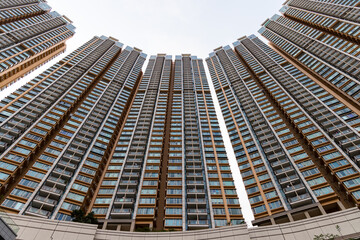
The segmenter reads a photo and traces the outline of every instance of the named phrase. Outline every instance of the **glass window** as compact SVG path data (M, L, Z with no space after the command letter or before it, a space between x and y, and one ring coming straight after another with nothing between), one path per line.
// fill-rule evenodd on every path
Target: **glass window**
M325 187L318 189L313 190L313 191L316 196L320 196L332 193L333 192L334 192L332 188L330 186L326 186L328 187Z
M154 213L154 208L138 208L138 214L143 215L153 215Z
M274 209L279 208L283 205L282 204L280 200L277 201L269 203L268 204L270 208L270 209Z
M166 214L169 215L182 215L182 209L180 208L166 208Z
M357 178L348 180L344 182L344 183L347 188L356 187L354 186L359 186L360 184L360 177Z
M169 227L174 226L181 227L182 225L182 219L165 219L165 226Z

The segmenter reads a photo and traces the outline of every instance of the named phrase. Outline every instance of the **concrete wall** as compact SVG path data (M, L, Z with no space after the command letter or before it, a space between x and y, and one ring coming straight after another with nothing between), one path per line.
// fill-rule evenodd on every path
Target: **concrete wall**
M20 228L17 239L26 240L124 240L142 240L146 239L157 240L202 240L209 239L238 240L313 240L315 235L330 233L336 234L343 236L360 237L360 211L356 208L346 210L330 214L294 222L277 225L247 229L246 226L234 226L212 229L182 232L147 232L143 233L135 232L125 232L97 229L97 225L82 224L70 222L63 222L26 216L10 215L14 221ZM337 224L341 228L340 234L336 229Z

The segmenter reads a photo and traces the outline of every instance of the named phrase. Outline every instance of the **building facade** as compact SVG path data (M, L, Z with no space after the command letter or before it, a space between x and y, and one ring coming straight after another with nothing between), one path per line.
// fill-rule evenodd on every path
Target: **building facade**
M101 37L95 37L88 42L25 85L1 101L1 133L0 137L1 145L1 186L0 192L4 197L0 206L8 211L21 214L26 214L55 219L62 219L69 215L72 209L79 208L92 196L106 163L110 148L114 143L114 138L125 117L141 76L141 68L147 56L139 50L128 47L122 50L122 44L113 38Z
M202 60L190 55L176 56L175 62L168 55L160 55L151 57L128 115L102 179L91 204L91 211L95 212L97 217L105 224L107 229L131 230L135 228L146 227L154 228L158 230L170 229L179 230L187 230L234 225L243 223L242 215L230 168L224 146L203 65Z
M342 1L328 0L324 1L312 0L308 1L300 0L292 0L285 3L281 10L282 16L275 15L270 19L266 20L259 32L270 41L270 45L285 57L300 68L320 85L342 100L350 108L358 114L360 107L359 103L360 95L360 26L360 5L359 1Z
M234 49L228 46L215 49L207 61L215 88L230 136L237 160L255 218L254 225L272 224L301 219L308 215L313 216L340 210L358 205L360 198L360 177L358 157L359 149L359 116L334 95L310 78L255 36L241 38L234 43Z
M2 90L22 77L65 51L66 47L66 41L74 35L74 28L70 20L66 17L61 15L56 12L50 12L51 8L47 4L45 0L16 0L12 1L2 1L0 4L0 54L1 58L0 69L0 91Z
M168 55L152 56L142 77L141 69L147 56L138 49L128 47L122 50L122 45L112 38L95 37L49 69L1 101L0 142L1 193L4 197L0 207L9 212L60 220L71 220L71 211L80 208L88 213L93 211L104 228L126 230L148 227L160 230L169 229L186 230L242 224L243 220L238 198L208 85L202 60L189 55L177 56L175 61Z

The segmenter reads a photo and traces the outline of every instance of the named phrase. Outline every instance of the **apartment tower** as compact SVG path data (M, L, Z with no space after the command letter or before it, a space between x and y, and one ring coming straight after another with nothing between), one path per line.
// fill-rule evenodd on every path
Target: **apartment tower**
M230 168L206 77L202 60L189 55L176 56L174 62L171 56L159 54L151 57L124 125L120 132L117 142L96 192L96 196L92 200L90 211L95 212L100 221L107 225L107 229L133 230L135 228L148 227L160 230L189 230L211 228L244 223Z
M61 15L56 12L50 12L51 8L44 0L5 0L0 2L0 91L2 90L22 77L65 51L66 47L65 42L74 35L74 28L70 20L66 17Z
M330 92L344 103L353 111L360 115L360 104L360 35L360 1L330 0L321 1L317 0L303 1L305 0L288 0L281 9L282 16L275 15L270 19L266 20L259 32L270 41L269 45L298 67L317 83Z
M32 215L46 218L63 219L67 217L72 209L81 207L93 194L108 159L110 149L114 144L115 139L127 112L140 80L142 67L146 57L139 49L127 47L122 49L123 45L113 38L101 37L95 37L66 57L1 101L0 124L0 152L1 184L0 191L2 196L1 207L9 212Z
M146 57L138 48L124 48L115 38L95 37L49 69L1 101L0 124L0 191L3 197L1 207L9 212L59 220L71 220L71 211L81 209L87 213L93 211L104 229L133 230L141 228L188 230L242 224L243 218L205 73L202 60L190 55L177 56L174 62L170 56L162 54L152 56L143 76L141 70Z
M332 212L359 205L360 201L360 177L358 156L360 139L359 130L359 115L345 104L341 98L309 77L255 36L239 38L234 44L234 50L229 46L216 48L207 60L210 72L225 120L255 218L252 224L260 225L277 224L307 218Z

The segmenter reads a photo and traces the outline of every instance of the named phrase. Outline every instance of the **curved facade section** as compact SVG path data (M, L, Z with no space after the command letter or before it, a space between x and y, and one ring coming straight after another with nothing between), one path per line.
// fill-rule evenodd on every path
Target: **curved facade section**
M15 223L20 229L18 233L18 239L29 240L48 240L51 236L55 240L77 239L98 240L111 240L115 239L128 240L146 239L159 240L171 239L180 240L197 239L201 240L212 239L235 240L233 239L254 240L272 239L281 240L313 240L315 235L326 234L334 234L339 236L339 239L360 238L360 211L356 208L346 210L322 216L290 223L273 226L260 227L247 229L246 226L237 226L225 227L214 229L180 232L148 232L144 233L136 232L127 232L104 230L97 229L97 226L85 224L62 222L45 220L28 216L22 217L15 215L10 215Z

